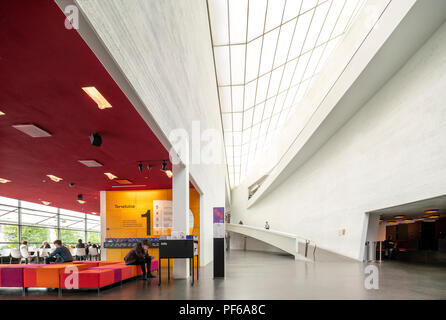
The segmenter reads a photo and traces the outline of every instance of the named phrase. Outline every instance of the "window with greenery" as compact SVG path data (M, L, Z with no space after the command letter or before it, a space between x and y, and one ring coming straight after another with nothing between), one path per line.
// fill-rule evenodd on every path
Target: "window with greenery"
M77 240L82 239L83 242L85 242L85 232L76 230L71 230L61 229L60 232L62 242L67 245L68 244L74 245L79 241Z
M40 246L42 242L46 241L51 243L60 237L63 243L75 245L79 238L85 242L89 241L93 243L100 244L100 218L96 216L79 212L71 211L24 201L2 197L0 197L0 249L5 248L14 248L19 246L20 241L27 240L30 246Z
M0 248L4 248L17 247L18 245L19 240L18 233L18 226L16 225L0 225Z
M91 242L93 244L100 244L101 242L100 237L100 233L98 232L87 232L88 242Z

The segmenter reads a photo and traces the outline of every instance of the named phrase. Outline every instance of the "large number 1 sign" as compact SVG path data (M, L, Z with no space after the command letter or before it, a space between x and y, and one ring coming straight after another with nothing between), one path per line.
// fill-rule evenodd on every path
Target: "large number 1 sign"
M150 216L150 210L146 210L148 211L144 214L140 216L147 219L147 235L150 235L151 233Z

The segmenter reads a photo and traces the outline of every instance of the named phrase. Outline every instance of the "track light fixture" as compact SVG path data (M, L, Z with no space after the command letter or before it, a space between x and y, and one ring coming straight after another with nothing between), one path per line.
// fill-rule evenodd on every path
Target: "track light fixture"
M84 204L86 201L83 200L83 195L82 194L78 194L77 199L77 200L80 204Z
M150 170L154 167L153 163L156 162L162 162L160 171L166 172L167 168L167 161L169 160L142 160L138 161L138 170L142 173L144 169L144 163L146 166L147 170L151 171Z

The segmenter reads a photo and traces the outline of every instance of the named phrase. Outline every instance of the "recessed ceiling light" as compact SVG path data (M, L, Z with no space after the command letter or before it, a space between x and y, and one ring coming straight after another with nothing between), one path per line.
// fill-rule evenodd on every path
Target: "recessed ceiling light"
M97 215L97 213L95 212L91 212L91 214Z
M82 88L90 97L90 98L94 100L97 104L99 109L104 109L113 107L111 105L102 95L95 87L84 87Z
M439 215L432 215L427 218L433 219L436 219L440 217Z
M50 137L51 135L50 133L42 129L35 125L31 124L24 124L22 125L13 125L14 128L34 138L46 137Z
M108 172L103 174L105 175L111 180L118 178L118 177L114 175L111 173Z
M427 214L431 214L439 212L439 209L430 209L423 211Z
M85 204L87 202L83 200L78 200L77 199L78 203L83 204Z
M52 175L47 175L47 177L49 177L52 181L57 182L62 181L60 180L64 180L62 178Z
M3 115L5 115L5 113L1 111L0 112L0 116Z
M43 204L47 206L51 204L51 202L45 201L41 201L42 203Z
M114 180L114 181L120 184L127 185L132 184L132 182L130 180L126 179L118 179Z
M88 167L99 167L103 166L103 165L95 160L80 160L78 161Z
M5 183L3 184L7 183L12 181L11 180L3 179L5 178L0 178L0 183Z
M396 219L402 219L406 216L400 215L398 215L393 217Z

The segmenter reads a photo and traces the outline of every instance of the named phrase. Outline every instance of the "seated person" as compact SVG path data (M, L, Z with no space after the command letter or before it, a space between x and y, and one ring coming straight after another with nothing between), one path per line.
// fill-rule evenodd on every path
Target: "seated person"
M73 258L69 250L69 249L62 245L62 244L61 240L56 240L55 239L54 244L57 248L50 254L49 255L46 261L47 265L51 262L59 263L68 262L72 262Z
M76 248L85 248L85 245L82 241L82 239L78 239L78 243L76 244Z
M45 241L41 244L43 245L39 248L42 249L50 249L51 247L47 241Z
M28 243L25 239L20 246L20 251L22 252L22 256L24 252L25 254L25 252L28 253Z
M390 236L388 236L387 240L384 241L385 256L390 259L392 258L393 251L395 246L395 244L392 240L392 237Z
M139 265L141 268L143 274L142 277L143 280L147 280L149 278L155 278L151 273L151 258L148 254L147 251L149 247L149 243L147 239L144 239L133 248L130 251L124 258L126 265ZM146 269L146 264L147 266L147 272Z

